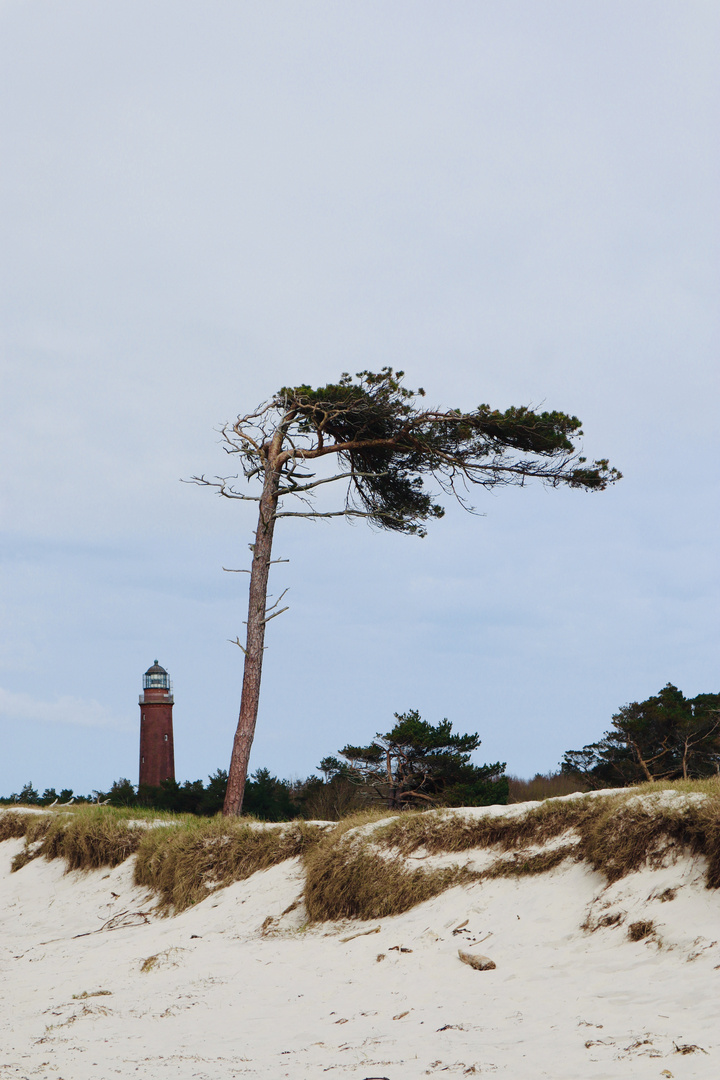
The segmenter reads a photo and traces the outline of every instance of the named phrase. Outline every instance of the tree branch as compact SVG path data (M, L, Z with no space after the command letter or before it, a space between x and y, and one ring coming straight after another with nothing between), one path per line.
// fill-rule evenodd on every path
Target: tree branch
M289 610L289 606L286 606L270 615L265 617L262 621L265 624L274 618L288 610Z
M278 493L280 497L291 494L296 495L313 489L321 485L333 482L337 480L359 477L374 478L378 478L388 475L387 472L375 473L370 473L350 471L319 480L312 483L301 486L294 485L288 488L280 489Z
M277 607L284 597L289 590L288 586L281 594L277 601L271 606L266 608L266 615L275 608Z
M218 489L218 495L228 498L244 501L253 501L260 502L262 497L242 494L227 486L227 479L237 479L237 476L225 478L217 477L214 479L220 482L214 482L207 479L202 475L200 476L193 476L189 480L181 479L181 482L201 486L213 487Z
M288 517L317 518L326 518L340 516L373 517L378 516L368 512L357 511L350 509L332 512L314 512L316 511L301 512L283 511L274 513L275 518Z

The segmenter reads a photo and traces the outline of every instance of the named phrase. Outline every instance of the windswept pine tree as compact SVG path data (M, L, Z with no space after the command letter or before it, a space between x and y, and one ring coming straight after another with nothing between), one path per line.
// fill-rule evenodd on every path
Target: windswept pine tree
M245 657L240 713L233 747L224 813L240 814L249 758L257 719L266 624L284 611L281 597L268 608L268 582L276 523L284 517L325 518L364 518L379 528L424 537L427 522L444 516L437 494L456 498L467 510L472 487L490 490L509 485L523 486L533 478L551 487L561 486L599 492L621 477L605 458L590 463L576 450L573 441L582 435L580 419L561 412L536 412L526 407L512 407L503 412L484 404L470 411L425 406L423 389L413 391L403 385L403 374L387 367L376 373L343 374L338 382L314 389L308 385L283 388L267 402L221 429L226 451L238 457L245 480L259 487L258 495L235 487L236 477L193 477L193 482L216 489L223 498L257 501L259 512L251 563L246 642L237 641ZM342 485L341 507L329 511L317 510L311 501L319 486L329 484ZM337 471L323 472L326 460L334 463ZM285 509L290 499L301 501L297 509Z

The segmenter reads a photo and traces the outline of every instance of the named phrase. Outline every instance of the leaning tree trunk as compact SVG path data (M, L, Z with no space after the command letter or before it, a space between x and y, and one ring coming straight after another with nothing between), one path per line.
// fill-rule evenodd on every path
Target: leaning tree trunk
M269 460L265 467L265 478L259 508L259 514L251 568L243 682L239 718L234 740L223 812L227 816L241 813L249 759L257 718L264 648L265 626L267 619L267 590L280 475Z

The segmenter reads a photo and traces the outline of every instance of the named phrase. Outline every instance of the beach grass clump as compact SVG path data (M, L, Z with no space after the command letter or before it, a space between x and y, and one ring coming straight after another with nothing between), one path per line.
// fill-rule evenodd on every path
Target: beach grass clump
M443 892L452 886L478 880L479 874L465 867L455 866L432 869L416 868L408 870L399 854L389 857L373 848L372 836L345 829L340 836L334 831L320 841L305 857L306 879L304 899L310 921L322 921L348 918L359 919L373 919L399 914Z
M121 863L137 850L140 834L138 828L99 807L84 807L72 814L56 813L40 815L25 815L25 848L13 861L13 870L17 870L33 859L40 857L48 859L64 858L68 870L90 870L106 866L113 867Z
M31 814L12 811L6 811L0 814L0 842L10 839L19 839L25 836L30 824L38 815Z
M378 829L374 838L377 843L407 856L421 850L430 855L468 851L474 849L495 847L505 851L526 846L546 843L571 830L579 828L583 820L594 812L590 800L581 799L570 801L549 800L523 813L473 816L463 814L461 810L404 815Z
M211 891L249 877L254 873L304 853L319 841L324 832L324 827L299 820L276 826L260 826L252 820L216 817L211 819L192 819L178 829L154 828L145 830L139 840L134 873L135 883L149 888L159 896L161 906L180 911L207 897Z
M348 818L329 833L306 856L305 906L311 922L345 918L373 919L401 913L457 885L498 877L523 876L546 872L577 853L577 843L564 844L547 851L531 852L520 850L510 858L500 857L483 871L462 864L438 867L407 867L404 856L421 850L427 855L468 852L473 849L498 847L502 852L556 837L571 829L579 816L562 802L553 808L539 807L532 823L523 814L511 821L499 816L468 818L457 811L411 812L390 815L375 813L375 822L366 814Z
M373 841L406 856L421 849L429 855L495 847L503 852L546 843L565 834L575 839L574 855L613 882L645 865L658 866L667 858L685 851L706 858L706 881L708 888L720 888L720 781L713 778L708 780L645 784L615 793L568 800L549 800L523 814L474 816L444 812L407 815L379 827ZM516 868L527 864L530 873L536 864L534 859L518 861Z
M720 783L708 781L640 785L614 803L598 798L595 812L584 821L581 831L582 857L592 868L601 872L611 883L645 866L656 867L684 852L705 857L706 863L706 884L708 888L720 888Z
M577 860L578 856L577 846L569 844L534 853L521 852L514 854L511 858L504 857L497 860L479 875L485 879L490 879L504 877L516 877L537 875L554 869L566 860L571 858Z
M636 942L645 939L655 934L655 928L653 920L639 920L631 924L628 928L628 937L631 941Z
M103 867L114 867L123 862L137 850L142 830L132 824L113 815L109 815L99 808L84 809L64 819L58 815L52 823L39 850L47 859L60 857L65 859L68 870L88 870Z

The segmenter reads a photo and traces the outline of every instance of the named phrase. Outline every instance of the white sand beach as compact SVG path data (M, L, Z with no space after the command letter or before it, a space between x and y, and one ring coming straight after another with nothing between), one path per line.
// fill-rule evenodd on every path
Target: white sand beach
M453 888L401 915L374 921L305 925L300 860L290 860L211 894L206 900L175 916L159 916L155 898L132 884L132 858L112 870L65 872L63 861L38 858L12 874L9 864L24 842L6 839L0 846L0 1078L82 1080L137 1077L141 1080L230 1080L235 1077L417 1080L425 1076L497 1075L519 1080L714 1078L720 1074L720 894L705 887L703 860L684 856L656 870L644 869L609 886L601 875L574 861L535 877L503 878ZM497 964L494 970L478 971L459 960L458 949L486 954ZM644 940L630 941L628 925L651 919L655 932Z

